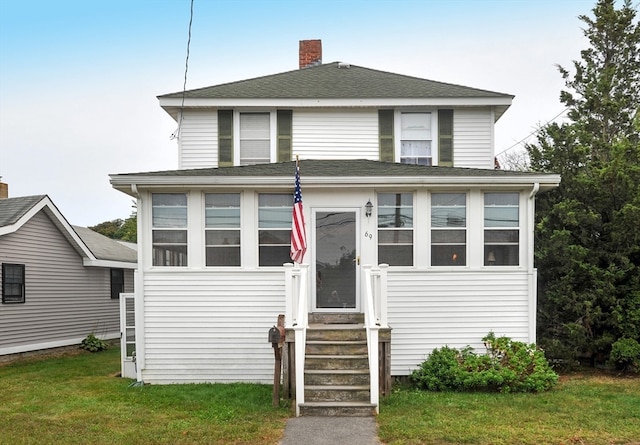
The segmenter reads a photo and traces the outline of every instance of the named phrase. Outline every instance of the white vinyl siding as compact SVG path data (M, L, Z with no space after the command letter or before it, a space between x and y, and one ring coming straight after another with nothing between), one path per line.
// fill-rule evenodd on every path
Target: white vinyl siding
M423 271L390 271L388 277L388 318L392 331L391 353L392 375L407 375L420 364L433 349L446 345L461 349L469 344L479 352L485 352L481 339L491 330L498 336L506 335L516 341L533 342L535 338L530 338L530 325L536 321L530 319L531 310L528 287L531 277L524 271L499 273L473 272L429 272Z
M324 111L294 110L292 126L293 153L303 158L324 159L366 159L375 160L379 159L378 118L377 110L328 110Z
M455 109L454 114L454 133L453 137L454 145L454 167L494 169L493 148L493 115L490 109L485 109Z
M2 331L0 338L0 355L68 345L79 344L90 332L101 338L119 338L119 301L110 297L110 268L84 267L82 259L42 210L34 216L17 231L0 237L0 262L25 264L26 301L22 304L5 304L0 306L0 324ZM125 270L125 292L133 291L133 270Z
M217 111L189 111L184 114L182 119L179 140L179 169L203 168L218 167L218 136Z
M284 272L280 271L213 271L164 273L160 271L146 271L144 286L145 291L144 306L145 367L142 372L143 381L154 384L204 382L248 382L273 383L273 350L266 341L268 331L277 321L278 314L284 313Z

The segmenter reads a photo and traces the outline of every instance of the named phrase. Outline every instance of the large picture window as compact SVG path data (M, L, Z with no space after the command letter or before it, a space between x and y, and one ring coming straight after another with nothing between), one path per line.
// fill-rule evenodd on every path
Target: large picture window
M466 193L433 193L431 197L431 265L436 266L466 266L466 261Z
M413 193L379 193L378 198L378 262L396 266L413 266Z
M240 193L207 193L205 197L205 226L206 266L241 266Z
M2 303L25 303L25 264L16 264L2 263Z
M506 266L519 265L519 193L484 193L484 266Z
M281 266L285 263L291 262L290 255L290 243L292 216L293 196L289 194L259 194L259 266Z
M152 262L153 266L187 266L187 194L175 193L153 193L152 198Z

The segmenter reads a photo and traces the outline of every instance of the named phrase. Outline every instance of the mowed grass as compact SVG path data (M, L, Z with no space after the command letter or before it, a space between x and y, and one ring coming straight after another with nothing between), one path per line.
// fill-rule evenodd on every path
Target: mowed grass
M279 408L271 407L271 385L243 384L155 385L130 387L131 380L119 378L119 349L114 349L94 354L83 352L70 356L22 360L0 368L0 444L278 444L282 436L286 420L292 413L284 400ZM640 444L640 378L619 377L590 373L563 376L554 391L538 394L507 394L426 392L397 388L390 397L383 399L378 419L380 440L385 444L478 444L546 444L583 445Z
M281 408L272 408L272 389L271 385L228 384L149 385L130 388L131 380L117 377L119 370L119 348L92 354L85 352L70 356L24 360L0 366L0 444L220 444L277 444L281 438L285 422L291 412L283 401Z
M581 445L640 444L640 378L618 377L592 373L563 376L556 388L548 392L536 394L426 392L406 389L399 389L383 401L378 419L380 439L388 445L428 444L472 444L476 445L525 444L577 444Z

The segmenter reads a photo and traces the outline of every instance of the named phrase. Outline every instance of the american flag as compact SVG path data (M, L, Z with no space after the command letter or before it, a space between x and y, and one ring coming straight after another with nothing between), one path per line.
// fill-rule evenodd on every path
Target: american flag
M299 169L298 163L296 160L295 181L295 185L294 200L292 216L291 245L290 256L293 261L297 263L302 263L307 248L306 239L305 224L301 191Z

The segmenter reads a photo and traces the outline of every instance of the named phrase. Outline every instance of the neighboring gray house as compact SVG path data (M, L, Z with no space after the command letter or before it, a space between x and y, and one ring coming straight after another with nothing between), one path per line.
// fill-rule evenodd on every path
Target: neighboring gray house
M0 198L0 277L2 297L0 305L0 355L4 355L78 344L90 333L104 339L120 338L119 315L119 293L133 291L133 279L137 261L137 251L85 228L70 225L48 196L44 195L10 198Z

